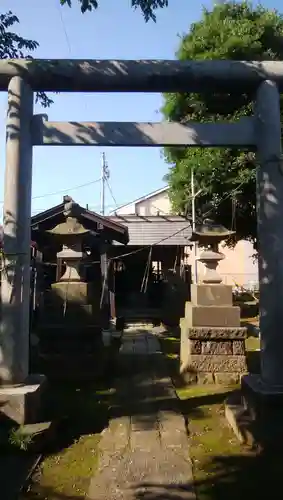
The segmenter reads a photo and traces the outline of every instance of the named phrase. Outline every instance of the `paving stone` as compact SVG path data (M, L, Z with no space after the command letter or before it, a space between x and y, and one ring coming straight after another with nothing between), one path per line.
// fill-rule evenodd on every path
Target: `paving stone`
M100 457L98 470L91 482L88 496L89 500L152 500L156 498L188 500L195 500L193 485L192 466L189 457L189 445L183 416L179 413L178 402L175 391L170 378L164 375L166 371L166 365L162 355L158 354L159 346L158 340L148 333L138 336L137 342L132 330L130 336L128 332L124 339L125 349L121 349L122 356L126 351L133 359L133 375L117 381L116 387L117 405L113 412L114 416L117 409L126 416L111 420L108 428L102 435L100 446ZM134 367L138 365L140 357L144 358L144 353L147 353L146 372L135 375ZM153 364L152 360L159 360Z

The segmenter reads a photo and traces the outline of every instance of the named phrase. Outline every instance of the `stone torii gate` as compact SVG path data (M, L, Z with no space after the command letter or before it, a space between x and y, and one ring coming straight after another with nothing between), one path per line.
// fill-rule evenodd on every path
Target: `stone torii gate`
M254 392L283 393L283 208L283 174L281 158L281 134L279 92L283 89L283 62L188 61L90 61L68 60L2 60L0 64L0 90L8 92L5 189L4 200L4 254L5 269L1 276L2 316L0 346L0 399L8 397L13 401L14 409L13 418L23 423L26 418L25 406L26 398L36 393L42 380L29 381L29 296L30 274L30 225L31 209L32 153L33 146L48 145L139 146L225 147L250 149L257 152L259 164L257 179L259 254L261 355L262 374L260 380L247 376L247 382ZM206 89L221 92L236 90L240 92L255 91L256 103L254 116L242 119L234 123L129 123L105 122L101 123L49 122L46 116L33 114L33 91L85 92L200 92Z

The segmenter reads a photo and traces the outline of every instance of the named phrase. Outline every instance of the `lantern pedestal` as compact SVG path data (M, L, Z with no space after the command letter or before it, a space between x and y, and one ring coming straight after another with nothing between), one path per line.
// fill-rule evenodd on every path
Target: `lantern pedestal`
M65 272L59 280L51 285L51 290L46 291L44 299L44 307L41 313L38 329L39 333L39 346L41 366L49 379L66 381L73 380L94 380L103 376L107 368L108 353L103 345L100 304L101 288L101 282L87 282L81 274L84 264L83 242L88 235L89 229L83 225L77 212L77 208L75 204L70 203L69 209L64 212L65 220L52 229L48 231L64 248L56 255L66 266Z
M202 283L191 285L191 301L186 303L185 316L180 323L181 331L180 372L187 382L194 383L204 383L233 384L239 383L241 375L247 372L245 349L246 328L240 327L240 308L233 306L232 287L223 284L222 279L217 272L218 261L224 258L223 254L218 251L218 241L224 238L223 231L216 234L206 229L204 233L205 241L208 246L202 253L199 259L206 266L206 272ZM202 241L200 236L198 241Z

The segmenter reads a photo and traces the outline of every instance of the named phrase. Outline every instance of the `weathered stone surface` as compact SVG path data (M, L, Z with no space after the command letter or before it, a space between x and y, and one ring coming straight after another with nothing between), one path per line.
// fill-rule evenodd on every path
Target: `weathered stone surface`
M41 404L42 396L43 392L46 387L46 379L43 375L37 374L32 374L26 379L24 384L12 386L0 387L0 401L1 413L19 425L33 424L38 422L40 418Z
M199 285L193 284L191 286L191 301L194 305L205 306L232 306L232 286L225 285L221 284L203 284Z
M91 287L89 283L83 282L57 282L52 284L52 291L54 295L54 301L55 299L55 294L61 301L65 302L66 298L69 302L74 302L77 304L84 304L88 302L88 298L90 291Z
M202 342L201 343L201 354L223 354L232 355L233 353L232 341L204 341Z
M189 350L191 354L201 354L202 352L202 342L199 340L190 340L189 346Z
M232 306L195 306L190 302L186 302L185 311L185 316L187 323L187 325L191 327L195 326L210 327L236 327L240 326L240 307Z
M198 375L196 372L188 371L184 371L181 373L182 381L185 385L194 385L198 383Z
M188 459L185 459L183 455L170 448L160 449L158 450L135 450L124 453L124 455L114 457L108 468L103 471L91 481L88 498L92 500L134 500L138 498L167 498L172 500L176 498L190 500L195 499L191 469L191 465Z
M237 372L231 373L224 372L220 373L215 373L214 376L214 380L216 384L225 385L236 385L240 383L241 375L241 374Z
M186 326L185 322L182 322L182 334L186 335L185 334L187 330L188 339L229 339L234 340L241 339L245 339L247 335L247 329L242 327L190 327Z
M246 359L245 356L225 355L190 355L190 364L189 368L198 372L210 372L214 373L219 372L233 372L246 373L247 371Z
M244 355L245 353L245 345L244 341L239 340L232 342L233 348L233 354L236 355Z
M181 329L181 333L180 352L180 362L181 366L183 365L187 365L188 361L189 353L189 349L190 341L186 332L186 328L185 330L182 326Z
M205 373L201 372L197 374L197 383L200 384L212 384L215 382L214 375L213 373Z

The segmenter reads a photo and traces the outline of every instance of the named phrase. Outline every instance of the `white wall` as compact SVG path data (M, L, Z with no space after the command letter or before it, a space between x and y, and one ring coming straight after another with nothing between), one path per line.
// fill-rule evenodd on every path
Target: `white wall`
M116 213L120 215L131 215L136 213L143 216L157 215L158 211L159 211L161 215L167 214L167 215L171 213L171 205L167 191L163 191L162 193L159 193L147 199L132 203L129 204L116 210Z
M136 204L137 213L144 216L157 215L159 211L161 215L169 215L171 212L171 204L169 198L168 193L165 191L145 200L141 201Z
M130 215L135 214L135 203L131 203L131 204L124 206L115 210L115 214L116 213L119 215Z

